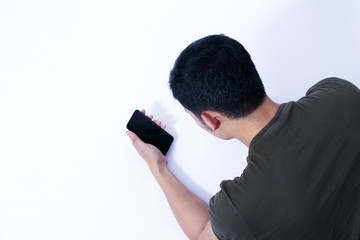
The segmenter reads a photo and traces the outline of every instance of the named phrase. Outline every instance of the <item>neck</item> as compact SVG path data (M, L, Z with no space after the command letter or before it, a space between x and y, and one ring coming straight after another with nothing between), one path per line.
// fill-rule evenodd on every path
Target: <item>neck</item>
M240 141L248 147L253 139L272 119L275 115L280 105L272 101L270 98L266 97L263 103L252 113L247 117L235 120L233 127L234 127L234 137Z

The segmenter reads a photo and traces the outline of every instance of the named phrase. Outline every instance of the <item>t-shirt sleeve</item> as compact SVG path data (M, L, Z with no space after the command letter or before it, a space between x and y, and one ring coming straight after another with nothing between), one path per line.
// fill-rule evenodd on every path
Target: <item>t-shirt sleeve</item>
M220 186L222 191L220 191L210 199L209 205L209 209L210 219L213 231L217 238L222 240L225 239L238 239L243 240L254 239L253 235L249 231L241 215L233 204L233 200L229 194L229 189L234 184L233 181L223 181Z

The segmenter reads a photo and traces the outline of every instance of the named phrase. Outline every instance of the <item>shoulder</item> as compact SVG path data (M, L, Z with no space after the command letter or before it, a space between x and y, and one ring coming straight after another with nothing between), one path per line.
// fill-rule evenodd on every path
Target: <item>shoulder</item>
M318 91L335 92L353 92L359 94L359 88L352 83L346 80L340 78L332 77L331 78L327 78L320 81L309 89L306 94L307 95L313 94L314 93Z
M327 78L320 81L313 86L307 91L305 96L298 100L296 106L303 108L303 107L312 108L317 111L322 109L326 106L326 110L333 109L339 109L339 107L347 106L352 108L359 103L360 99L360 92L359 88L352 83L346 80L338 78L333 77L331 78Z

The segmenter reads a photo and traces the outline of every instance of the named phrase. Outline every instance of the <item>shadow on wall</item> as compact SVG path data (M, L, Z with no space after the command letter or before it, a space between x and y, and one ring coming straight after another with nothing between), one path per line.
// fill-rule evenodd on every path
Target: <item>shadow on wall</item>
M208 192L207 192L197 184L185 173L177 163L176 157L174 153L174 146L176 146L176 143L179 136L174 127L176 122L176 120L173 115L169 114L166 109L159 101L155 101L149 111L154 116L154 120L158 119L161 120L164 125L166 125L166 131L174 137L174 141L167 154L169 160L168 164L169 168L173 173L177 177L192 191L197 194L200 198L206 202L209 200L212 195Z

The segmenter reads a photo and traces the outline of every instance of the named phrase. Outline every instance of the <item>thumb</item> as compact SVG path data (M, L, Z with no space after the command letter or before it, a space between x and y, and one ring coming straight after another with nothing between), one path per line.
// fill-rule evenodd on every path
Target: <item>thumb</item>
M126 134L130 137L131 141L133 141L137 138L138 138L136 134L131 131L126 131Z
M127 131L126 133L130 138L132 142L135 147L136 148L138 148L142 143L143 145L143 142L135 133L131 131Z

